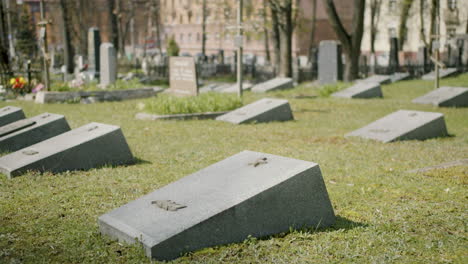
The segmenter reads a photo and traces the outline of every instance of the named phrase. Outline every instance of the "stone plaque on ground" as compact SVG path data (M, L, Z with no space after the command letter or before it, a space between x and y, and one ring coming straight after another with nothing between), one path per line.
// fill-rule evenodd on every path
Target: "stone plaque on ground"
M261 122L284 121L293 120L293 115L288 101L283 99L262 98L262 99L232 111L224 115L217 117L216 120L228 122L235 124L239 124L255 122Z
M16 121L0 128L0 151L15 151L37 143L71 130L64 116L50 113L45 113L31 118Z
M362 128L347 134L345 137L354 136L377 140L385 143L402 140L422 140L437 137L443 137L448 135L443 114L441 113L403 110L399 110L376 121Z
M109 85L115 83L117 76L117 56L116 51L112 43L103 43L100 47L100 85L104 88Z
M100 69L100 49L101 41L99 29L95 27L93 27L88 30L88 68L91 73L96 77L100 76L99 75Z
M439 78L443 78L448 77L457 73L458 73L458 69L454 68L448 68L444 69L440 69L439 72ZM435 78L435 71L433 71L421 77L424 80L434 80Z
M199 91L198 90L197 75L195 63L194 59L191 57L170 57L170 74L169 72L170 80L170 92L175 94L185 96L197 96Z
M389 75L374 75L364 79L358 80L358 82L370 82L382 84L387 84L391 82L391 76Z
M24 112L21 108L12 106L5 106L7 107L0 108L0 126L3 126L8 124L25 118Z
M251 89L254 92L260 93L278 90L293 88L293 80L290 78L282 78L278 77L265 82L260 83L253 86Z
M380 85L379 83L369 82L358 82L352 86L341 91L336 92L332 94L333 97L348 98L366 98L383 97Z
M427 104L431 104L436 106L449 107L468 107L468 88L464 87L441 87L413 100L412 103Z
M11 178L22 174L29 170L59 172L70 170L75 170L88 169L106 165L111 165L128 164L133 162L133 157L122 132L118 126L108 125L94 122L80 127L38 143L4 156L0 158L0 172Z
M336 41L329 40L325 41L320 42L318 58L318 80L321 85L333 83L342 80L343 76L343 66L341 56L341 45Z
M244 151L172 183L99 217L98 223L102 234L108 235L115 239L130 243L141 243L147 256L160 260L168 260L176 258L184 253L207 247L243 241L249 236L261 237L287 231L291 228L313 227L313 228L330 226L336 220L318 164L310 162L263 153L248 151Z

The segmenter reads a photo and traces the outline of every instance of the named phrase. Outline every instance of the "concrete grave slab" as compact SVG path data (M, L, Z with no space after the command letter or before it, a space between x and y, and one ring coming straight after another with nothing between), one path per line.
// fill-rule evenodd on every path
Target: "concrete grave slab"
M458 73L458 69L454 68L447 68L443 69L440 69L439 72L439 77L442 78L448 77L457 73ZM422 79L425 80L435 80L435 71L434 71L422 76Z
M124 242L142 244L147 256L160 260L168 260L176 258L184 253L207 247L242 241L249 236L260 237L286 231L290 228L315 227L324 227L334 224L335 217L318 164L310 162L263 153L248 151L244 151L161 188L99 217L98 223L101 233Z
M25 118L24 112L21 108L12 106L5 106L7 107L0 108L0 126L3 126L8 124Z
M226 87L219 92L223 93L237 93L238 91L238 85L236 84L232 84L227 87ZM244 82L242 85L242 89L243 91L247 91L251 89L254 86L250 83Z
M50 113L45 113L31 118L16 121L0 128L0 151L15 151L37 143L71 130L64 116Z
M413 100L412 103L427 104L431 104L436 106L449 107L468 107L468 88L464 87L441 87Z
M268 81L257 84L251 88L252 91L258 93L269 92L269 91L286 89L293 88L293 80L290 78L275 78Z
M219 92L226 88L230 86L230 84L228 83L210 83L212 84L208 84L199 89L200 94L201 93L212 92Z
M365 82L374 83L378 83L382 85L383 84L387 84L391 82L391 75L374 75L364 79L359 80L356 82Z
M371 82L358 82L352 86L341 91L336 92L332 94L333 97L348 98L366 98L383 97L380 85L379 83Z
M319 46L318 59L318 80L321 85L335 83L338 81L342 80L343 75L342 50L341 46L338 41L329 40L325 40L320 42Z
M88 169L106 165L113 165L128 164L133 162L133 157L122 132L120 128L116 126L98 123L92 123L80 127L7 155L0 158L0 172L11 178L22 174L29 170L57 172L72 170Z
M443 114L441 113L403 110L399 110L376 121L362 128L347 134L346 137L355 136L380 141L385 143L403 140L422 140L437 137L442 137L448 135Z
M235 124L240 124L254 122L262 122L283 121L294 120L293 115L288 101L281 99L264 98L250 104L237 109L216 118L216 120L221 121L229 122Z
M391 78L391 82L394 83L399 81L406 80L410 78L410 74L405 72L397 72L399 73L395 73L390 76Z

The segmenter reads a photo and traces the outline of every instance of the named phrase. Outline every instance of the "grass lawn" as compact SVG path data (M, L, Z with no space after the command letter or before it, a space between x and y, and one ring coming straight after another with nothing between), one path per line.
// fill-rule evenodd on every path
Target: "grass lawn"
M138 104L148 102L152 99L92 104L53 104L43 105L20 101L0 102L0 107L11 105L22 107L28 117L47 112L64 114L72 128L94 121L120 125L133 152L140 161L135 165L56 174L31 173L10 180L0 174L0 263L149 263L141 247L121 244L102 237L98 231L97 219L100 215L178 179L246 149L316 162L320 165L337 218L336 224L329 228L296 230L261 239L250 238L240 243L201 250L177 259L174 263L430 263L468 263L467 223L468 199L468 167L457 167L416 174L406 171L468 157L468 108L439 108L428 105L412 104L410 100L433 90L432 81L411 80L383 86L384 99L344 99L321 97L318 88L306 84L291 90L263 94L245 93L244 104L269 96L289 99L296 121L277 123L238 125L211 120L201 121L143 121L134 119ZM357 138L343 138L345 134L399 109L430 111L444 113L450 137L418 141L395 142L386 144ZM442 85L468 86L468 74L441 81Z

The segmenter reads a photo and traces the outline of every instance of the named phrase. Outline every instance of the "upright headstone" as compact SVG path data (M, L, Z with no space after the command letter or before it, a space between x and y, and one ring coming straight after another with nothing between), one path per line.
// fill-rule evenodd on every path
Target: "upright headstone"
M390 49L389 66L391 70L392 73L397 72L399 68L398 45L398 38L394 37L393 37L391 38L390 39Z
M383 97L381 89L380 84L375 82L359 82L354 85L341 91L336 92L332 94L333 97L348 98L368 98Z
M423 72L426 72L429 63L428 58L428 54L427 47L423 46L418 49L417 58L417 62L419 66L423 69Z
M281 99L264 98L257 101L227 113L223 115L216 118L216 120L221 121L229 122L235 124L253 123L254 122L258 123L265 122L279 121L283 121L294 120L293 115L288 101Z
M25 118L24 112L21 108L13 106L5 106L7 107L0 108L0 127L19 120Z
M267 81L257 84L251 88L252 91L258 93L262 93L276 90L280 90L292 88L294 87L292 78L286 78L278 77Z
M334 83L338 81L342 80L343 74L343 66L341 52L341 45L336 41L332 41L329 40L320 42L318 60L318 79L320 84L325 84Z
M399 110L376 121L362 128L347 134L346 137L353 136L376 140L385 143L402 140L422 140L437 137L448 136L443 114L439 113L415 111Z
M37 143L66 132L70 130L70 128L64 116L50 113L45 113L34 117L17 121L4 126L0 128L0 151L15 151Z
M217 59L217 63L223 65L225 63L224 58L224 50L220 49L219 51L218 49Z
M98 28L94 27L93 27L88 30L88 68L89 70L96 78L99 77L100 69L100 49L101 43L100 32Z
M440 87L440 88L432 91L422 96L417 98L412 101L413 103L426 104L431 104L436 106L447 107L468 107L468 88L464 87Z
M186 96L197 96L199 92L198 89L198 81L196 68L194 59L191 57L170 57L170 63L169 67L170 71L169 75L170 79L170 92L177 95Z
M104 88L109 85L115 83L117 76L117 58L116 51L112 43L102 43L100 49L100 85Z
M123 242L132 243L141 243L148 257L160 260L169 260L179 257L184 253L207 247L243 241L249 236L261 237L287 231L291 228L313 227L314 228L330 226L335 222L335 217L322 175L318 164L300 160L258 152L244 151L237 154L161 188L138 199L100 216L98 222L101 233Z
M80 170L93 168L106 165L113 165L128 164L133 162L133 157L122 132L120 128L116 126L97 123L91 123L30 146L7 155L0 158L0 172L11 178L22 174L29 170L57 172L61 172L69 170Z

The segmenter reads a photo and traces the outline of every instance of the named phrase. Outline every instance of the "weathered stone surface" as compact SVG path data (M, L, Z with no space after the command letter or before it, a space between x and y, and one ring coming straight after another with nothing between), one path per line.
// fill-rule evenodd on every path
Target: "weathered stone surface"
M310 162L257 152L244 151L161 188L99 217L98 221L101 233L124 242L142 244L148 257L163 260L175 259L184 253L206 247L242 241L249 236L260 237L286 231L290 228L315 227L325 227L334 223L335 217L318 164Z
M345 137L354 136L377 140L385 143L390 142L404 140L422 140L430 138L448 136L443 114L439 113L403 110L399 110L376 121L362 128L347 134Z
M226 83L212 83L204 86L199 89L199 93L214 92L219 92L224 89L230 86L230 84Z
M115 48L112 43L102 43L100 47L100 84L103 88L109 85L114 84L117 78L117 56Z
M227 113L228 112L224 111L222 112L211 112L199 113L181 114L159 115L144 113L137 113L135 116L136 119L143 120L180 120L201 119L213 119L219 116L223 115Z
M364 79L358 80L358 82L359 82L378 83L379 84L387 84L391 82L391 75L374 75Z
M457 73L458 73L458 69L454 68L447 68L443 69L440 69L439 72L439 78L443 78L448 77ZM435 78L435 71L433 71L421 77L424 80L434 80Z
M366 98L383 97L380 85L379 83L369 82L359 82L354 85L341 91L336 92L332 94L333 97L348 98Z
M170 92L177 95L186 96L195 96L199 94L198 87L198 78L194 59L191 57L170 57L170 63L169 68L170 72L169 76L170 80Z
M0 108L0 126L3 126L8 124L25 118L24 112L21 108L12 106L5 106L7 107Z
M288 100L267 98L262 99L232 111L224 115L217 117L216 120L229 122L235 124L240 124L253 122L257 122L286 121L294 119Z
M392 84L393 83L400 81L405 80L410 78L410 74L405 72L398 72L396 73L395 73L390 76Z
M0 151L15 151L37 143L71 130L64 116L50 113L46 113L30 118L17 121L0 128Z
M325 41L320 42L318 58L318 79L319 83L323 85L336 82L342 80L343 76L343 66L341 56L341 45L336 41L329 40Z
M133 162L133 157L122 132L118 126L108 125L94 122L80 127L17 151L0 158L0 172L11 178L22 174L29 170L57 172L72 170L88 169L106 165L112 165L127 164Z
M449 107L468 107L468 88L462 87L441 87L413 100L412 103L427 104L431 104L436 106Z
M251 88L252 91L258 93L269 92L269 91L286 89L293 88L293 80L290 78L275 78L268 81L261 83L257 84Z
M117 101L133 99L151 97L162 91L164 89L157 87L146 87L148 88L132 89L123 90L97 91L90 91L68 92L50 92L42 91L37 93L35 101L37 103L58 103L75 102L79 102L83 99L87 98L92 97L98 102L107 101Z
M219 91L222 93L237 93L238 91L238 85L236 84L230 84L230 85L226 87L222 87L224 88ZM251 89L254 86L251 83L243 82L242 89L243 91L247 91Z

